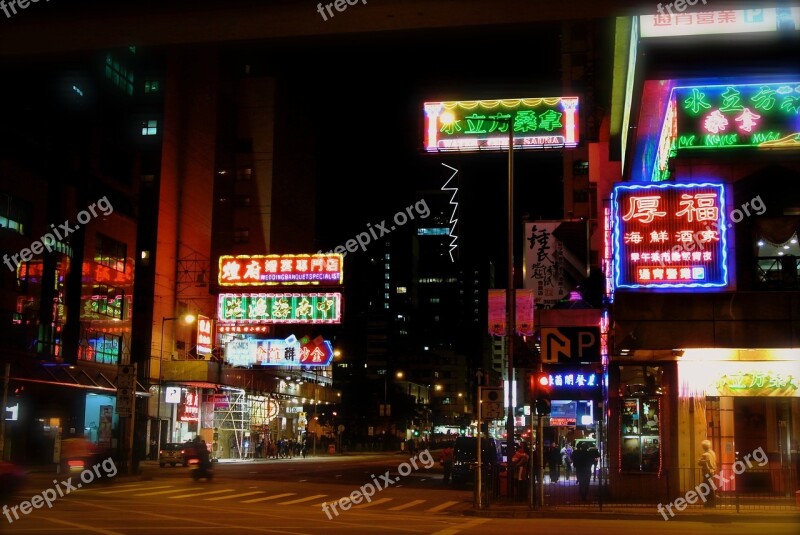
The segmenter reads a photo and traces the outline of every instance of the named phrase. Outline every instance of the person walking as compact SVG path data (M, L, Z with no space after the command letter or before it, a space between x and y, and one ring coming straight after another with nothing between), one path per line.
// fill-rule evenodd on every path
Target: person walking
M716 496L716 488L713 481L717 468L716 455L712 448L712 443L708 440L702 440L701 445L703 452L698 460L698 465L700 466L702 475L705 478L710 489L714 489L709 494L708 498L705 500L704 507L709 508L715 508Z
M568 441L566 442L560 452L562 457L562 463L565 467L565 479L569 480L571 476L572 466L573 462L572 459L573 449Z
M579 486L579 493L583 501L588 501L589 488L591 477L591 470L594 462L594 458L589 452L588 443L582 441L572 455L572 462L575 469L577 482Z
M526 450L525 444L521 442L512 458L513 474L516 487L515 490L515 497L516 501L524 501L527 495L527 484L530 458Z
M443 484L447 485L451 480L453 461L453 449L451 444L447 443L444 448L441 452L440 459L440 463L443 467Z
M545 461L548 463L550 475L550 482L554 484L558 482L559 478L559 469L562 459L562 457L557 446L555 445L550 445L545 451Z

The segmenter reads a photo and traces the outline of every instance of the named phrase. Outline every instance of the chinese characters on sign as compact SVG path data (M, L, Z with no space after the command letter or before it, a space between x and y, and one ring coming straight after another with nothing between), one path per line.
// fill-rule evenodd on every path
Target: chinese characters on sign
M304 285L340 285L343 279L343 258L341 254L289 255L221 256L219 260L218 282L220 286Z
M269 366L289 366L293 367L306 366L327 366L333 358L333 350L330 342L318 337L312 340L305 338L299 340L293 335L286 339L260 339L248 336L247 338L236 338L228 341L225 346L225 359L232 366L250 366L254 365Z
M725 190L722 184L691 184L665 183L650 185L616 185L613 195L615 256L614 261L615 286L624 288L649 287L663 288L700 287L727 287L727 227L725 211Z
M722 374L716 386L721 395L734 396L791 396L796 395L798 388L798 379L795 375L768 370L762 371L740 371L734 373Z
M199 418L199 398L198 394L190 389L185 394L185 399L181 406L180 411L179 420L183 422L197 422Z
M514 148L576 147L578 142L578 97L555 97L551 98L539 98L469 101L424 102L425 122L424 147L427 152L452 151L508 150L509 127L513 132Z
M197 329L197 340L196 351L198 355L206 355L212 353L213 339L213 327L212 320L209 318L201 315L198 316Z
M796 30L800 27L800 8L770 8L755 9L708 11L703 11L676 13L663 12L663 14L643 15L639 17L641 32L641 37L645 38L693 35L726 34Z
M524 224L524 288L533 290L536 303L549 308L567 296L572 289L588 275L588 227L586 221L537 221Z
M671 143L671 155L684 150L705 149L715 149L731 147L797 148L800 135L798 119L800 112L800 82L675 87L671 99L677 113L677 128Z
M255 293L253 294L219 294L218 299L218 317L220 322L237 322L274 324L279 323L341 323L341 305L342 297L341 293L314 293L304 294L282 293Z

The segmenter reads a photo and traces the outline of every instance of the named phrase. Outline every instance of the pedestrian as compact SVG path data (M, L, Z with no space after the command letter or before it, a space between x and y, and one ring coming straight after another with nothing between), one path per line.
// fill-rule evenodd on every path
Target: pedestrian
M440 464L442 465L444 474L443 479L443 484L447 485L451 480L453 460L453 449L451 444L447 443L441 453L440 460Z
M559 478L559 471L562 457L556 445L552 445L547 449L545 451L545 460L548 464L550 473L550 482L554 484L558 482Z
M156 439L151 439L150 444L150 460L158 460L159 456L159 450L158 445Z
M592 478L596 481L598 477L600 456L600 452L596 445L592 444L588 447L588 451L591 456L593 461L592 463L591 470Z
M577 482L579 486L579 493L583 501L588 501L589 488L591 477L591 470L594 460L588 449L588 442L581 442L572 454L572 461L575 469Z
M560 451L562 459L562 463L565 467L565 477L568 481L570 479L572 468L572 459L573 449L568 441L567 441Z
M513 467L513 474L516 487L514 496L517 501L524 501L527 494L527 484L530 458L528 454L524 443L520 443L512 458L511 462Z
M709 508L715 508L716 496L716 488L713 480L717 470L716 455L709 440L702 440L701 445L703 452L698 460L698 464L701 468L701 476L706 479L708 485L711 490L707 499L705 500L704 507Z

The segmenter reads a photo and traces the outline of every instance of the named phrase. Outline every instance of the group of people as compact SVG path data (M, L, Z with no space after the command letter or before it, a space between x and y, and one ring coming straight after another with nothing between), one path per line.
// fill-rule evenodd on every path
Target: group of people
M545 447L544 458L549 467L551 483L557 483L559 476L559 466L563 463L566 467L567 480L572 472L575 471L580 496L584 501L588 500L590 486L592 475L596 473L595 468L598 464L600 457L600 452L595 446L588 442L580 442L574 449L568 441L560 450L553 446ZM515 495L520 499L524 498L527 492L528 471L530 464L530 455L526 444L522 443L518 447L510 463L516 487ZM539 464L538 456L534 454L533 459L533 472L534 484L538 483Z
M308 455L308 440L300 441L296 441L292 439L280 439L276 442L266 439L256 447L256 457L264 457L269 459L274 458L291 458L301 456L304 458Z

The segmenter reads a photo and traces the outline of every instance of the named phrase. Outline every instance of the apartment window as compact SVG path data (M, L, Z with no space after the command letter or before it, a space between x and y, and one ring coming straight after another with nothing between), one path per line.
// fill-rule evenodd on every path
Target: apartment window
M388 253L386 253L384 257L384 259L388 261L389 259L390 261L390 254Z
M153 136L157 135L158 128L157 127L157 121L155 120L142 121L141 136Z
M390 288L390 283L385 283L384 285L384 289L387 290L391 289Z
M236 203L238 207L249 207L251 204L251 197L248 195L239 195L238 197L237 195Z
M249 167L245 168L241 168L237 169L236 176L236 180L247 181L252 179L252 168Z
M390 265L389 263L385 263L384 266L385 269L388 270L390 269Z
M105 68L105 76L117 87L129 95L133 95L134 73L116 59L111 54L107 54Z
M430 298L430 303L436 304L440 303L440 298Z
M79 357L82 360L91 361L106 364L118 364L121 346L121 336L104 333L94 332L89 334L88 344L80 346Z
M96 237L95 257L94 261L98 264L109 267L118 271L125 272L125 267L127 254L127 247L125 243L103 235L99 233Z
M26 235L27 231L27 224L29 211L26 205L20 201L15 199L11 196L0 194L0 228L8 229L22 235Z
M234 237L234 243L247 243L249 240L249 229L245 228L235 229L233 239Z
M389 309L390 307L389 303L384 303L384 309Z
M389 293L384 293L384 299L388 300L389 298Z
M144 93L149 94L158 93L160 90L160 82L156 80L145 81L144 88Z
M387 280L390 280L390 275L389 273L385 273L384 277L386 281Z

